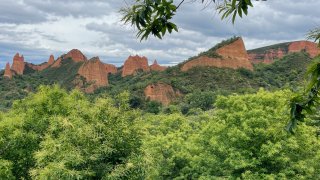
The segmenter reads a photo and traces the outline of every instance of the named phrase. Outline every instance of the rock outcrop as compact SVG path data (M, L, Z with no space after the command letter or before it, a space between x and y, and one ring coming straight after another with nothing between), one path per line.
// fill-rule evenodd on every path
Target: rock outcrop
M23 75L24 70L25 68L25 64L23 54L21 57L18 52L14 57L13 59L13 63L11 68L15 73L19 75Z
M47 68L53 64L54 64L54 57L52 54L49 58L48 62L43 63L39 65L36 65L28 63L26 65L34 70L39 71L41 71Z
M155 71L163 71L167 69L168 68L164 66L160 66L157 61L158 60L154 60L153 64L150 66L150 70Z
M116 74L117 72L118 71L116 66L111 64L105 64L105 68L108 74Z
M250 62L255 63L261 63L268 64L273 63L276 59L280 59L284 56L290 53L304 51L310 54L311 59L312 58L320 54L320 48L318 48L316 43L311 42L307 41L297 41L295 42L283 43L275 45L268 47L260 48L248 51L249 57Z
M73 49L67 53L64 57L64 59L71 58L73 61L78 62L82 62L87 60L86 56L84 56L82 52L77 49Z
M255 64L258 63L270 64L274 62L275 59L282 58L286 53L285 51L280 48L276 49L278 50L272 49L262 54L250 53L249 54L248 53L250 62Z
M248 55L243 42L242 38L238 38L233 42L229 44L219 48L214 52L221 57L209 57L205 55L201 56L189 61L184 64L183 65L181 69L182 71L186 71L194 67L201 66L208 66L222 68L233 68L231 69L245 68L251 70L253 69L253 67L249 60Z
M145 97L150 100L159 102L163 104L164 105L168 105L180 95L180 93L179 92L174 90L173 87L167 84L163 83L157 83L155 84L151 84L147 86L144 90Z
M49 59L47 63L49 66L53 64L55 60L53 55L50 55Z
M88 83L88 87L86 84L84 87L79 87L82 88L83 88L85 92L90 93L94 92L97 88L105 86L108 86L108 74L106 70L105 66L100 60L98 57L94 57L88 61L84 62L82 66L79 68L78 73L81 76L85 78L87 83Z
M53 64L51 67L56 68L60 67L62 60L62 59L60 56Z
M87 61L87 58L80 50L76 49L72 49L72 50L68 52L68 53L61 56L53 63L51 67L56 68L60 67L63 60L70 58L71 59L75 62L83 62Z
M4 77L11 79L12 79L12 73L10 68L10 64L8 63L7 63L5 68Z
M290 43L289 48L288 46L289 53L294 52L307 51L305 52L309 53L312 58L320 54L320 49L317 45L316 43L307 41L296 41L298 42L294 42Z
M145 57L141 57L137 55L135 56L129 56L129 57L125 62L122 71L122 77L128 76L129 75L133 75L138 71L140 70L146 72L150 71L148 63L148 59Z

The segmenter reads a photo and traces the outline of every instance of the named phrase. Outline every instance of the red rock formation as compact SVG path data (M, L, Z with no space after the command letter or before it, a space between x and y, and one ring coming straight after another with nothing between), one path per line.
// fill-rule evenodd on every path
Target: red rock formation
M164 66L160 66L157 61L158 60L154 60L154 63L150 66L150 70L155 71L163 71L167 69L168 68Z
M56 60L58 61L55 61L51 67L56 68L60 67L62 60L62 58L60 57Z
M182 71L186 71L194 67L199 66L209 66L218 67L223 68L221 67L236 69L240 68L244 68L252 70L254 68L253 67L248 58L248 55L243 42L242 38L239 38L239 39L230 44L227 45L220 48L216 50L216 53L223 57L221 58L213 58L205 56L201 56L184 64L181 69Z
M152 84L147 86L144 91L144 92L146 99L150 99L150 100L159 102L163 104L164 105L168 105L175 99L180 95L180 93L174 90L170 85L162 83L155 83L157 84Z
M8 63L7 63L5 68L4 77L11 79L12 79L12 73L10 68L10 64Z
M105 67L108 74L110 73L111 74L116 74L118 70L117 71L117 67L111 64L105 64Z
M55 60L53 55L50 55L47 65L48 63L49 66L53 64Z
M305 41L296 41L298 42L294 42L290 43L289 48L288 47L290 53L291 52L299 52L304 50L308 53L309 53L312 58L320 54L320 48L318 48L317 44L313 42Z
M249 52L249 58L250 62L255 63L263 63L268 64L273 63L275 59L280 59L284 56L290 53L297 52L305 51L310 54L312 58L320 54L320 48L318 48L316 43L311 42L307 41L295 41L297 42L285 43L283 44L283 48L265 50L267 51L260 53L254 53L254 49L253 52Z
M146 71L150 71L147 58L145 57L141 57L137 55L135 56L129 56L129 58L125 61L124 66L122 70L122 77L128 76L129 75L133 75L139 70Z
M24 71L25 67L24 59L23 54L21 57L18 52L14 57L13 59L13 63L11 69L17 74L22 75Z
M84 54L80 51L76 49L72 49L72 50L58 58L57 61L54 62L51 67L58 68L56 67L60 67L62 61L65 59L71 58L74 62L82 62L87 61L87 57L83 55Z
M84 56L82 52L77 49L73 49L67 53L64 58L66 59L67 58L71 58L73 61L78 62L86 61L87 60L86 56Z
M33 69L33 70L40 71L41 71L47 68L54 63L54 57L52 54L49 58L48 62L40 64L41 65L36 65L28 63L26 65Z
M78 74L86 79L86 80L90 85L91 86L87 87L84 88L85 92L90 93L94 92L97 88L105 86L108 86L108 77L107 79L108 74L106 70L105 66L100 60L98 57L95 57L87 61L79 68L78 73Z

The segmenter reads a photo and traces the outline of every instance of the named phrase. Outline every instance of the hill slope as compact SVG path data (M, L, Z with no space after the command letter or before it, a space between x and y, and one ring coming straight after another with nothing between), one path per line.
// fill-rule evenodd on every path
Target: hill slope
M88 95L94 97L106 94L113 96L125 90L131 91L132 106L144 108L148 100L146 92L153 92L152 97L159 97L164 100L166 105L171 102L184 103L186 95L198 92L208 92L216 94L224 94L253 92L262 87L271 90L282 88L297 88L303 81L303 76L307 66L311 61L310 55L306 52L302 51L284 54L282 58L278 58L271 64L257 64L246 69L247 66L237 66L237 68L226 66L202 66L196 63L195 66L188 66L187 70L182 68L187 64L204 56L214 61L218 58L223 61L228 57L230 61L234 60L240 62L238 57L224 48L230 46L238 42L243 43L241 39L236 37L219 44L208 51L200 54L176 66L161 69L161 71L140 71L138 67L132 67L136 69L132 75L122 77L122 71L115 69L111 72L105 72L100 64L99 69L103 71L102 75L107 76L108 86L104 87L98 86L92 89L92 83L88 80L102 77L87 71L85 65L91 62L98 62L97 58L88 61L82 53L77 51L77 57L81 57L79 61L75 61L70 57L63 58L63 55L49 67L40 71L36 71L29 66L25 66L24 75L19 75L15 74L11 80L7 78L3 77L4 71L0 72L0 109L4 110L11 107L13 100L20 99L26 96L27 93L32 92L41 84L47 85L58 84L67 89L79 88L83 89L90 88L94 93ZM286 49L290 43L284 43L249 51L249 54L264 52L271 49L280 48ZM78 73L81 68L86 69L86 73L90 78L82 76ZM248 56L243 53L243 57ZM152 90L152 88L161 88L157 89ZM246 61L244 57L242 61ZM150 98L154 100L158 99Z

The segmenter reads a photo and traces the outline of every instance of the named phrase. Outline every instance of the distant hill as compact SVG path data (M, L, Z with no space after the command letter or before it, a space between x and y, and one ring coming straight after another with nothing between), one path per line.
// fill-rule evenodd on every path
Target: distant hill
M171 67L166 67L159 65L156 61L150 66L146 57L134 56L130 56L121 68L117 68L113 65L102 63L98 57L89 59L78 50L72 50L66 54L62 55L55 60L50 56L48 62L36 65L25 62L23 57L18 54L14 57L12 66L8 65L5 71L0 71L0 109L4 110L11 107L13 100L24 98L29 92L34 92L39 85L43 84L47 85L58 84L69 90L76 88L88 93L88 95L93 97L105 94L113 96L125 90L131 91L131 102L132 106L142 108L150 101L157 101L167 105L171 103L185 103L185 99L186 95L198 92L211 92L217 95L222 94L254 92L262 87L271 90L282 88L295 88L301 85L306 68L319 49L314 49L311 42L304 41L284 43L252 50L246 51L243 41L240 37L235 37L218 44L210 49L175 66ZM272 61L266 61L265 57L276 49L282 52L281 56L273 56Z
M249 56L249 60L253 63L263 63L268 64L272 63L277 59L279 59L290 53L299 52L303 51L308 53L312 58L320 54L320 50L317 45L317 44L312 42L306 41L297 41L293 42L289 42L272 45L251 50L248 51Z

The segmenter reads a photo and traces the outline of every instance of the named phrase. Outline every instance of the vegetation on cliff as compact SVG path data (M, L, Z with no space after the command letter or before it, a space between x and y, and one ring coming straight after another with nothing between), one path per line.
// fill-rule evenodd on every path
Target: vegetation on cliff
M311 61L307 53L302 52L291 54L269 65L259 64L255 66L253 71L241 68L236 70L225 68L203 67L195 67L183 73L178 66L170 67L164 71L160 72L150 71L152 72L138 72L135 76L121 77L121 72L109 75L109 86L97 89L94 94L88 95L92 97L97 97L104 93L106 93L113 96L124 90L128 90L131 94L131 101L133 107L144 109L148 109L148 104L145 99L144 94L144 88L153 83L163 82L172 86L175 90L179 90L184 95L192 94L197 91L204 92L212 92L217 95L224 94L253 92L257 91L260 87L270 90L280 89L284 87L288 88L297 89L302 82L306 67ZM77 76L78 69L82 65L82 61L77 63L65 58L60 67L49 68L39 72L28 73L22 76L16 76L10 81L0 76L0 106L2 110L7 109L11 106L13 100L20 99L26 96L28 92L34 92L40 84L49 85L56 83L69 90L75 87L74 81ZM186 109L190 104L183 96L177 100L176 104L180 104L181 109Z

